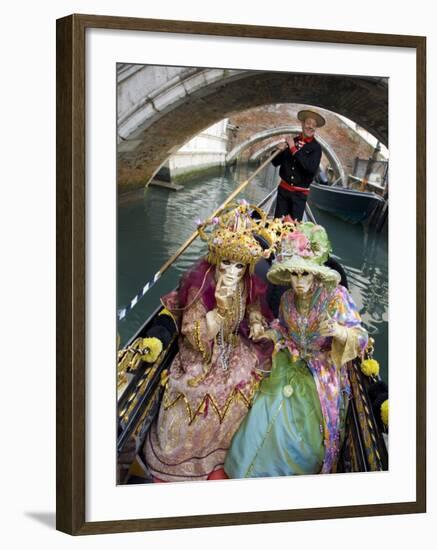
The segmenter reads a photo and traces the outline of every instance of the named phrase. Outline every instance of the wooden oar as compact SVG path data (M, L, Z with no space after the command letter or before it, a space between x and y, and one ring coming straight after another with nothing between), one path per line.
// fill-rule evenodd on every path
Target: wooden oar
M209 219L213 218L242 191L259 172L275 157L281 152L281 150L277 150L253 172L249 178L241 183L229 196L210 216ZM161 276L170 266L190 245L198 236L198 231L196 230L167 261L160 269L158 272Z
M123 319L126 315L150 289L159 280L162 275L175 261L191 244L198 237L198 232L196 229L192 234L181 246L163 265L155 274L152 280L145 284L141 292L132 299L129 305L119 310L117 315L119 320ZM257 168L249 178L241 183L217 209L211 214L209 219L214 217L240 193L261 170L275 157L282 151L280 149L275 151L270 157Z

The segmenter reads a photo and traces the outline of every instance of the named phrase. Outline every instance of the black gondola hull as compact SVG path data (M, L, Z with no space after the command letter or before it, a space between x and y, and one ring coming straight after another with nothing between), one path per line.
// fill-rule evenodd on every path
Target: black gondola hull
M350 223L357 223L364 222L368 219L378 206L382 206L385 201L383 197L372 192L361 191L339 187L335 187L317 184L312 184L310 188L309 203L321 210L326 211Z

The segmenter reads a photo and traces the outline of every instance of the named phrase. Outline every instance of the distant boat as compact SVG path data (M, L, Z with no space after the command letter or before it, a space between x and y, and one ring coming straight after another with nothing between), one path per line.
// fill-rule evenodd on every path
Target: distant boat
M339 186L334 186L315 183L310 185L309 203L321 210L326 211L348 222L353 224L367 221L377 207L382 207L385 203L385 199L381 196L373 192L361 191Z

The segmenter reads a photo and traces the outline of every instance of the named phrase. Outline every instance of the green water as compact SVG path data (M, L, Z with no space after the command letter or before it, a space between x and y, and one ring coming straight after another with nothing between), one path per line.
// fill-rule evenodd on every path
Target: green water
M207 218L246 177L253 167L242 166L233 172L228 171L183 185L184 189L178 192L151 186L145 191L120 199L118 209L117 276L117 306L119 310L129 304L132 298L141 291L145 283L153 279L154 274L191 234L196 228L195 220ZM388 301L388 260L387 237L382 234L367 234L361 226L350 225L314 208L314 213L318 222L325 226L332 242L335 254L339 258L347 273L351 291L367 329L376 339L376 358L381 362L381 375L387 381ZM159 305L160 296L175 288L180 277L206 250L205 244L197 238L193 243L152 288L117 325L122 345L130 339ZM278 184L274 168L270 167L254 179L238 197L256 203Z

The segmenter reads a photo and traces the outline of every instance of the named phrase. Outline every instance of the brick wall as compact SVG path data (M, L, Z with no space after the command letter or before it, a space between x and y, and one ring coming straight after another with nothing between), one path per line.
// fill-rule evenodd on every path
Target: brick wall
M250 138L251 135L270 128L289 124L294 125L300 124L296 113L305 106L292 104L276 104L250 109L234 115L229 118L229 122L238 127L232 144L235 146ZM334 150L343 165L346 174L352 173L356 157L368 159L372 154L373 148L363 138L347 125L337 116L329 111L317 109L325 118L328 123L317 131L329 144ZM255 152L268 143L276 141L282 137L277 135L269 139L255 144L243 152L241 159L249 159ZM323 156L322 163L326 167L327 160Z

